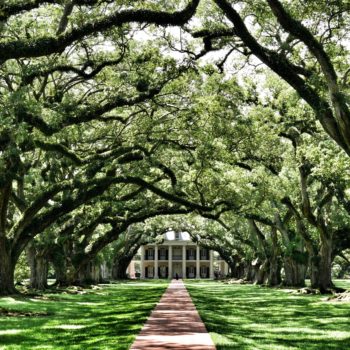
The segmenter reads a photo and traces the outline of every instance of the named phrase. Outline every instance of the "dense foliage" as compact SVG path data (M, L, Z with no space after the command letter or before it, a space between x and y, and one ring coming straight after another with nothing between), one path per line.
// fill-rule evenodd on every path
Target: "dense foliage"
M54 269L57 284L81 283L91 279L91 263L99 261L101 253L117 267L116 277L125 276L125 266L140 245L155 235L146 227L138 224L150 219L160 231L172 225L168 215L186 215L188 230L192 230L194 239L202 238L202 243L217 250L229 264L233 275L275 285L283 280L288 285L303 285L307 272L314 287L325 291L332 287L331 268L334 259L348 261L350 200L349 195L350 154L349 69L349 6L346 2L310 1L298 4L279 0L254 1L198 0L188 1L56 0L0 1L0 112L0 294L14 293L14 272L25 251L31 271L31 285L37 288L46 288L49 266Z

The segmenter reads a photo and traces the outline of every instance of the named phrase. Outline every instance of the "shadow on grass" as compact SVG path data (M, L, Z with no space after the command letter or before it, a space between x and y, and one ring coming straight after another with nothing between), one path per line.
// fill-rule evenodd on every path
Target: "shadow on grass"
M94 291L90 290L87 294L82 295L60 294L46 294L44 299L17 297L0 298L0 307L17 310L49 312L50 316L40 317L0 317L0 349L85 349L128 349L166 288L166 283L158 283L146 282L144 283L123 283L107 285L100 290Z
M201 316L216 345L218 350L231 349L245 349L249 350L264 349L329 349L346 350L350 349L350 304L334 303L325 302L323 296L308 296L292 294L285 291L249 285L225 285L219 282L205 282L201 283L190 281L186 285Z

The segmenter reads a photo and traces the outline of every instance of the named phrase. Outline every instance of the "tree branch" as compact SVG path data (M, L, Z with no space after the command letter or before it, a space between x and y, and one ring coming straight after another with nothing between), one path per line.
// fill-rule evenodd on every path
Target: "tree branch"
M257 57L271 69L292 86L298 93L311 107L327 133L350 155L350 147L348 143L347 137L344 137L344 130L340 130L331 108L327 101L320 97L314 89L306 84L306 83L297 73L293 64L289 62L286 57L274 51L268 49L259 44L249 31L238 13L227 0L213 0L225 14L230 21L234 24L235 32L247 46L256 57Z
M68 18L72 12L75 4L74 1L75 0L70 0L72 1L67 2L64 8L64 11L59 24L56 34L58 36L63 33L66 29L68 24Z
M154 24L162 26L181 26L188 22L192 17L196 10L200 0L192 0L183 10L170 13L161 11L141 10L125 10L120 12L116 12L100 20L93 22L89 22L79 27L74 28L68 33L55 37L42 37L37 39L25 40L19 40L0 43L0 61L5 61L9 59L37 57L63 52L65 48L73 43L90 35L105 31L114 27L119 27L127 23L143 23Z

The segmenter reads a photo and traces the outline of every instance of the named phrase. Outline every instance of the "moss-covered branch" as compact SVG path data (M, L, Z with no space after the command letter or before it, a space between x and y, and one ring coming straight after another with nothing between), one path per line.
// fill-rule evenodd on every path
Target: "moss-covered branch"
M0 61L4 61L10 59L22 58L39 57L62 52L67 47L77 41L85 38L90 35L100 33L114 27L119 27L127 23L143 23L154 24L162 26L181 26L188 22L194 15L200 0L193 0L183 10L170 13L162 11L140 10L126 10L114 13L102 19L79 26L64 34L57 37L43 37L35 39L22 40L11 41L0 43Z
M311 107L314 111L316 116L319 120L326 131L349 155L350 153L350 146L348 146L348 140L344 137L343 132L339 126L334 116L330 105L323 97L318 94L314 88L308 85L304 79L299 76L299 72L295 70L295 65L290 62L285 56L279 53L262 46L250 32L239 14L231 5L227 0L214 0L215 2L233 24L235 29L235 33L251 51L258 58L272 70L292 86L298 93Z

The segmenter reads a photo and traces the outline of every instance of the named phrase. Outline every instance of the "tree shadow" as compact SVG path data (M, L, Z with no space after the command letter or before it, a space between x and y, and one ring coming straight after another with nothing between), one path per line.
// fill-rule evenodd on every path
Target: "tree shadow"
M230 285L226 286L218 283L198 284L190 282L187 286L191 296L207 328L216 343L218 350L229 349L338 349L350 349L350 304L336 304L323 301L321 296L308 296L291 294L284 291L249 285Z
M41 299L19 296L8 298L0 298L0 307L32 311L44 311L50 314L45 317L0 317L0 349L29 349L33 348L56 349L128 349L167 287L165 283L136 285L126 283L115 285L109 285L101 290L93 291L83 295L59 294L47 294L47 298Z

